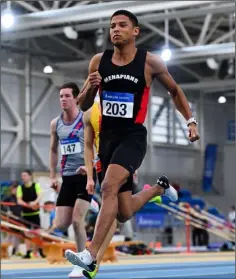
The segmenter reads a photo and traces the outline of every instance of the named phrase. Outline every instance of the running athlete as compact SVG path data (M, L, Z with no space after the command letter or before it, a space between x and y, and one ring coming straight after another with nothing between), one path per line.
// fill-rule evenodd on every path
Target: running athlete
M69 261L80 266L88 271L93 271L96 267L96 259L98 251L104 241L109 230L116 217L123 221L128 219L146 203L161 192L166 193L170 187L167 177L163 176L157 180L156 185L133 196L131 190L118 195L119 189L133 174L140 166L146 153L147 139L147 131L143 124L145 120L148 106L150 87L154 79L158 80L169 92L176 107L186 120L189 132L189 140L193 142L199 139L196 122L192 115L188 102L183 92L170 75L164 63L158 55L154 55L135 46L135 40L139 33L138 18L127 10L118 10L112 16L110 22L110 35L114 48L103 53L95 55L90 62L89 75L83 88L81 96L78 100L83 111L89 109L93 104L96 93L99 88L102 111L102 118L100 136L99 156L101 160L104 176L102 184L102 203L93 238L87 249L79 253L75 253L66 250L66 256ZM177 200L177 196L172 196L172 200Z
M84 147L85 161L87 172L87 186L86 188L89 194L94 194L95 184L93 174L94 164L96 169L99 186L102 182L101 169L101 163L99 159L94 154L94 145L96 150L96 154L98 154L99 144L99 139L100 125L101 117L100 106L99 102L95 102L90 110L86 111L84 114L84 120L83 118L84 126L84 143L85 141ZM91 279L95 277L104 254L117 228L117 223L115 219L107 235L105 240L98 253L97 258L97 268L91 272L83 270L83 272L86 277Z
M78 251L83 251L86 243L87 237L85 229L85 217L90 206L91 198L86 189L87 177L85 169L84 154L84 136L83 113L77 106L77 98L79 94L79 89L76 84L71 82L63 85L60 89L60 103L63 113L51 121L51 136L50 159L50 172L51 184L53 188L57 188L59 186L56 176L56 169L58 162L58 145L60 145L61 155L61 167L62 183L57 200L56 207L56 217L55 222L56 228L62 231L67 230L70 225L73 224L74 233ZM71 273L70 272L69 277L78 277L83 276L81 267L75 266Z
M93 175L93 169L95 164L98 181L100 186L102 183L102 167L101 162L97 156L99 152L99 138L101 119L102 115L101 114L100 102L94 102L92 108L88 110L84 113L83 119L84 125L84 145L85 163L87 171L87 186L86 188L89 194L94 194L95 183ZM98 253L97 258L97 268L91 272L84 270L83 273L87 278L91 279L95 277L99 268L101 262L106 249L108 246L116 230L117 225L117 221L115 219L105 240ZM131 180L123 185L118 192L120 193L132 190L132 192L137 192L137 186L135 182ZM157 196L159 197L153 199L152 202L161 203L161 197ZM132 177L136 180L137 174L137 170ZM96 150L96 155L94 155L94 145ZM127 184L131 182L131 185ZM126 222L124 225L128 223Z

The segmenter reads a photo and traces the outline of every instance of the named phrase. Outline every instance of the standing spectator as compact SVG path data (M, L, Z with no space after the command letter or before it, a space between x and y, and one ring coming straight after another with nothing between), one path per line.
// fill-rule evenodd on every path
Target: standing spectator
M16 205L4 206L2 208L3 211L7 211L9 215L12 215L12 217L21 217L21 210L22 210L21 206L17 204L17 200L16 193L18 185L18 183L19 182L15 181L11 184L10 189L10 195L4 198L3 201L3 202L7 202L15 204ZM7 240L9 243L13 244L12 256L13 255L15 255L18 250L20 242L20 239L15 235L13 235L9 234Z
M201 214L201 209L199 205L195 205L194 207L195 208L191 210L191 214L190 215L194 218L198 220L202 223L204 228L193 227L192 232L192 240L193 246L208 246L209 240L209 235L207 230L208 222L206 218Z
M235 207L233 204L233 207L232 205L228 214L228 218L229 222L230 222L234 225L232 226L235 226Z
M25 170L21 173L21 177L23 184L18 186L17 191L17 198L18 204L22 206L22 215L23 219L27 222L29 229L33 229L41 227L40 226L40 215L39 204L41 197L41 192L42 192L40 184L38 183L33 182L32 171L30 170ZM30 242L26 240L27 254L23 257L27 259L32 257L32 248L33 248ZM44 257L43 252L42 254L42 249L38 249L39 252L42 257ZM34 252L36 248L37 247L34 247Z

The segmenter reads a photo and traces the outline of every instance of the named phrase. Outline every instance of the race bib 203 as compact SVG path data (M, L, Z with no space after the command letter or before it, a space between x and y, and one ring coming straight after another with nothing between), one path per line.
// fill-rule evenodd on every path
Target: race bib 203
M102 99L103 99L102 103L103 111L103 115L112 117L131 118L133 117L134 96L134 94L130 93L117 92L113 92L103 91L102 94Z

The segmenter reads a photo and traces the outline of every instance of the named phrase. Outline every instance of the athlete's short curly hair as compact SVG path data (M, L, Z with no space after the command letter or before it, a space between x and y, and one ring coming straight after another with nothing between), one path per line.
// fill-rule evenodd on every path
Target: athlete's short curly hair
M137 18L134 14L127 10L117 10L116 13L115 11L111 17L111 19L115 16L120 15L124 15L128 17L131 21L135 27L139 27L139 23Z

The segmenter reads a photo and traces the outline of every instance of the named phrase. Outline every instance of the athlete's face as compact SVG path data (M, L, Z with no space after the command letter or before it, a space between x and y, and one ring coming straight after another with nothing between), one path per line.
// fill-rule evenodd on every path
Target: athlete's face
M67 111L75 107L77 102L76 98L74 98L71 88L60 89L60 103L62 110Z
M139 27L135 27L132 22L127 16L123 15L117 15L112 18L110 24L110 35L111 41L113 45L118 47L128 43L133 40L135 39L135 38L139 33Z

